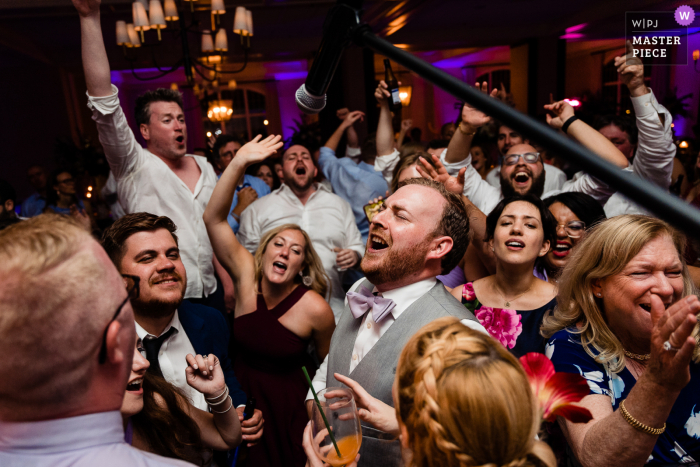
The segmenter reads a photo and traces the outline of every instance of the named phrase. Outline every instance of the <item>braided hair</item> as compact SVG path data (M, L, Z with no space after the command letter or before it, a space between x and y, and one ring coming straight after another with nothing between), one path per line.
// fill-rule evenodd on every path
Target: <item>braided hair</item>
M459 467L476 466L539 467L548 465L535 454L535 436L539 428L540 421L537 403L532 393L525 373L517 359L495 340L460 323L458 319L449 317L436 320L425 326L409 340L400 357L396 379L396 408L398 421L405 426L408 439L404 440L413 450L413 467Z

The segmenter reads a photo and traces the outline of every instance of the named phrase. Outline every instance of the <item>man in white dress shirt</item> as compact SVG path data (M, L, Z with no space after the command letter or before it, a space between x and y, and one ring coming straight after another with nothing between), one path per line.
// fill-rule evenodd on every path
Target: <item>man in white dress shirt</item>
M165 458L136 449L125 443L123 423L120 411L132 364L136 340L133 312L123 280L103 249L78 224L63 216L45 214L20 223L0 232L0 351L5 357L0 362L0 462L3 467L36 466L62 466L93 467L191 465L181 461Z
M293 145L283 153L283 185L272 193L252 203L241 215L238 239L244 247L254 254L264 233L271 229L284 224L291 223L299 225L309 236L316 252L319 256L331 281L331 293L329 301L337 321L343 309L344 296L341 277L341 271L357 266L365 248L350 204L321 185L312 182L317 173L310 151L301 145Z
M338 373L348 376L359 383L368 393L386 404L393 406L391 391L396 366L400 353L408 339L423 326L435 319L446 316L459 317L466 326L486 332L471 312L447 292L436 276L452 270L463 256L469 241L469 222L461 197L447 191L442 185L425 179L411 179L388 198L371 222L367 248L360 267L368 279L362 279L351 287L343 314L333 335L329 353L314 378L313 385L316 390L340 385L333 374ZM360 466L397 467L401 460L399 443L386 433L376 429L363 421ZM313 395L309 391L306 407L311 411Z
M117 87L111 84L110 67L104 45L100 23L99 0L72 0L80 15L83 66L87 85L88 107L92 110L106 158L117 185L118 201L126 213L147 212L170 217L179 227L180 246L188 280L186 299L207 299L217 290L215 268L225 284L229 284L225 271L215 262L211 245L202 218L203 213L217 180L215 172L205 157L186 154L187 131L181 95L176 91L164 88L148 92L138 98L135 105L136 121L147 146L146 150L137 142L120 105ZM204 302L222 309L222 303Z

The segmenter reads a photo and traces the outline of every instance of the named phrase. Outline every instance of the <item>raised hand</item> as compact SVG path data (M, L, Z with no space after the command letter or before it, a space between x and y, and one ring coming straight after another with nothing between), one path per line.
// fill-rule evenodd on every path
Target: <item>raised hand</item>
M87 17L99 14L99 10L101 2L101 0L72 0L72 2L81 17Z
M614 64L617 68L618 73L620 73L621 81L629 88L631 96L636 97L649 92L644 82L644 69L643 64L640 58L634 56L634 48L629 40L626 43L626 54L615 58Z
M470 130L477 131L475 130L491 121L491 117L486 115L485 113L465 103L462 109L462 123ZM480 90L484 93L488 93L488 84L484 81L481 85L477 82L475 85L476 89ZM499 98L499 92L498 88L495 88L489 93L492 98ZM466 128L465 131L469 131Z
M336 258L336 264L338 268L346 269L351 268L355 266L359 260L357 253L353 250L347 249L334 248L333 251L337 253Z
M377 101L382 106L384 103L388 104L388 100L391 96L389 89L388 91L388 86L384 80L381 80L374 94ZM401 86L401 81L397 83Z
M406 132L410 130L413 126L413 122L412 119L406 119L401 121L401 131Z
M203 356L199 354L195 356L189 354L185 357L188 365L185 371L187 384L208 398L214 398L224 392L226 386L223 372L220 365L218 358L212 354Z
M570 117L574 116L574 109L570 104L562 100L551 104L544 105L545 109L555 114L554 118L548 113L546 116L547 123L554 129L561 129L563 125Z
M357 382L345 376L335 373L334 375L338 381L347 386L352 390L355 396L355 400L358 410L358 415L361 420L370 424L379 430L399 436L400 432L396 412L394 408L373 397Z
M692 336L692 332L697 322L696 314L700 311L700 302L696 296L691 295L680 300L666 309L661 299L657 295L651 294L651 317L653 327L651 337L651 356L644 375L660 386L672 391L679 391L690 382L690 373L689 366L696 343ZM671 347L668 351L664 347L665 342L669 343Z
M283 146L280 135L271 135L261 141L262 135L257 135L254 139L240 148L236 154L236 158L248 165L261 161L274 154L277 150Z
M345 119L348 115L350 113L348 108L342 108L337 110L336 115L340 120L345 120Z
M353 124L358 120L362 121L363 120L365 115L364 112L360 111L352 111L354 112L349 112L343 119L342 125L346 127L352 126L352 124Z
M463 193L466 167L460 169L457 177L451 176L437 155L431 155L432 159L436 167L434 167L430 164L422 157L418 158L420 163L416 165L416 168L423 178L433 180L444 185L447 190L452 192L461 196Z

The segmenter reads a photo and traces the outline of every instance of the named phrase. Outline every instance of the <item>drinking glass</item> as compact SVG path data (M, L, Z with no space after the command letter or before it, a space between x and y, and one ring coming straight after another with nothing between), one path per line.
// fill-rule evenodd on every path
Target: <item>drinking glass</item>
M348 388L330 387L324 389L318 393L320 408L314 401L314 407L312 415L312 424L313 446L315 451L323 461L334 467L340 467L353 462L360 449L362 438L360 422L352 392ZM335 439L337 448L333 443L321 413L322 410Z

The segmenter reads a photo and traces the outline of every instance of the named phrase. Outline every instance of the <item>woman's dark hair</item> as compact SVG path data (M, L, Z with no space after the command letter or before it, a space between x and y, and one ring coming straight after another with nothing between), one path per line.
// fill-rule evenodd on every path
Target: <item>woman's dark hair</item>
M540 214L544 237L544 241L549 241L551 247L555 244L556 238L556 222L554 217L541 199L531 194L515 195L504 199L500 201L487 217L486 222L486 236L485 241L489 241L493 239L498 220L506 206L514 202L521 201L531 204L537 208Z
M546 198L543 202L548 209L552 204L559 202L571 210L579 219L585 223L586 230L602 221L606 220L606 215L602 205L592 197L586 194L577 192L565 192Z
M274 168L275 163L280 162L279 160L268 159L264 161L254 164L248 167L245 172L246 174L257 177L257 172L263 165L269 168L272 174L273 182L273 187L270 189L273 191L280 187L281 183Z
M182 408L179 401L187 400L186 396L177 388L160 377L146 372L143 383L143 397L144 405L142 410L131 418L134 430L148 445L150 451L162 456L181 459L197 465L206 465L208 461L206 454L210 451L202 442L200 429L196 423ZM156 399L156 393L164 402L167 407L161 407Z
M68 170L59 169L52 172L50 178L49 183L47 187L47 193L46 206L57 206L59 196L53 187L59 184L57 180L58 176L64 173L69 173L73 177L72 173ZM76 195L73 195L73 203L76 204L78 203L77 192L76 190Z

